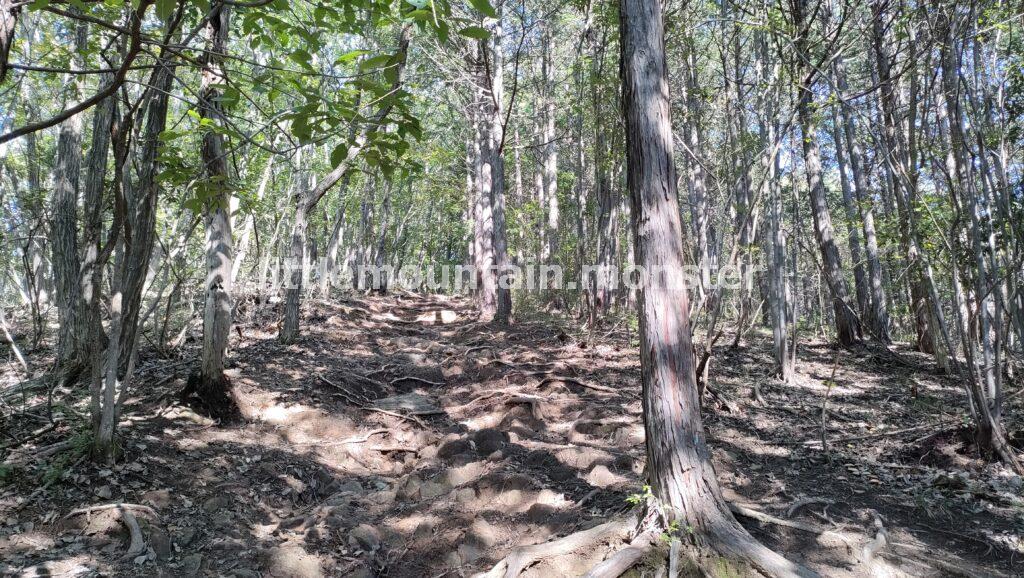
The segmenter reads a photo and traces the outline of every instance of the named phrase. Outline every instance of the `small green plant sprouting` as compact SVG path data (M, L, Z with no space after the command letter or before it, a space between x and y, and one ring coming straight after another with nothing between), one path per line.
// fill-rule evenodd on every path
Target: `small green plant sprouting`
M635 506L645 502L653 497L651 486L645 485L641 488L641 492L631 494L625 499L628 503Z

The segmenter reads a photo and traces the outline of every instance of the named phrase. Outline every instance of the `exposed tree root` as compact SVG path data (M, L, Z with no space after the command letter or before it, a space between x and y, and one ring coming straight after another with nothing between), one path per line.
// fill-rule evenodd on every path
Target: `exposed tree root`
M474 578L516 578L524 570L533 564L543 559L568 554L585 547L594 545L614 537L623 535L631 528L635 526L635 520L631 519L616 520L548 542L534 545L517 547L487 572L478 575Z
M620 550L590 570L583 578L616 578L637 564L650 550L655 539L653 532L643 532L631 541L630 545ZM669 576L675 576L671 572Z
M76 515L87 514L97 511L116 509L122 522L129 531L130 541L125 556L130 557L138 556L145 551L146 545L139 523L130 510L134 509L143 511L158 519L159 515L151 507L137 504L119 503L98 505L77 509L67 514L64 518L69 518Z

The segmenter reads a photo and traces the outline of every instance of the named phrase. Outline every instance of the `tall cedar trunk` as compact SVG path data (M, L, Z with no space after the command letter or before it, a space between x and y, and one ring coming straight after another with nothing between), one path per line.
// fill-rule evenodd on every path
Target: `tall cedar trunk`
M500 3L497 8L497 19L491 31L489 46L491 58L492 75L490 79L491 138L491 169L493 209L493 247L497 278L494 321L500 324L506 324L510 321L512 310L511 288L507 277L509 269L505 208L505 166L504 157L505 133L503 104L504 92L503 76L504 72L502 14Z
M201 152L207 194L205 210L206 236L205 240L206 254L205 305L203 320L203 341L200 372L193 387L199 406L211 415L218 417L230 417L236 410L229 390L230 386L224 374L226 354L232 321L232 293L233 249L232 230L229 211L230 201L230 173L227 154L220 131L210 128L203 132ZM223 112L219 87L227 83L222 54L226 54L230 20L230 7L221 2L216 2L205 26L206 46L203 56L199 109L200 117L216 124L223 124Z
M497 281L495 274L493 192L493 142L490 135L492 131L491 98L483 60L486 47L482 40L471 56L475 81L474 91L476 132L479 148L477 168L475 197L476 203L474 211L475 218L474 229L475 272L478 285L478 308L481 320L490 321L494 319L497 312Z
M627 179L632 208L631 213L636 262L639 266L664 268L667 283L649 282L642 284L638 301L642 388L649 483L665 524L676 523L688 532L682 538L695 546L709 546L728 558L749 562L763 572L773 576L812 575L754 541L733 518L721 493L710 457L701 420L691 340L688 299L682 276L684 263L681 226L678 208L671 122L661 6L657 0L622 0L619 5L621 44L621 74L626 135Z
M853 107L846 99L848 95L845 68L842 58L837 58L834 67L837 85L842 101L840 108L844 139L853 178L853 184L857 205L865 239L865 246L868 269L870 310L868 320L874 336L885 343L889 342L889 322L887 300L880 261L877 237L874 222L874 204L865 173L866 167L858 136Z
M611 186L609 172L607 129L605 125L605 112L602 106L606 100L600 90L598 80L603 76L605 57L606 34L600 39L594 38L592 42L591 75L591 103L594 121L594 185L598 211L597 222L597 264L598 270L593 279L594 295L592 321L609 310L611 304L614 275L612 269L616 251L616 241L615 228L619 200L616 196L617 189Z
M783 225L783 204L778 149L781 145L777 118L778 102L778 90L768 91L758 91L758 109L763 114L759 118L759 135L763 158L761 162L765 173L764 188L768 205L768 230L766 234L769 239L767 251L769 275L768 299L773 338L773 346L777 375L784 383L788 383L793 373L792 358L789 354L788 327L788 303L790 296L786 271L786 235ZM779 64L772 61L764 33L755 33L757 52L757 81L759 85L769 83L776 85L779 78Z
M847 346L859 342L862 337L858 319L850 305L839 250L834 238L832 223L823 182L817 131L813 107L812 77L808 75L807 67L801 66L798 74L802 77L797 105L798 118L801 129L806 176L817 243L821 254L825 277L832 299L837 337L840 344ZM806 20L806 0L795 0L792 4L794 21L798 31L795 47L803 62L811 62L808 47L810 22Z
M557 115L555 97L556 86L554 64L552 23L545 19L542 34L542 65L543 131L543 184L547 215L545 229L546 245L543 249L543 262L549 262L557 257L559 246L559 226L560 214L558 192L558 149L556 137L556 123ZM546 18L554 18L553 14Z
M78 200L82 159L82 136L83 114L75 114L60 124L54 170L50 236L59 325L56 351L58 363L61 369L77 373L86 358L86 330L84 312L81 308L80 263L78 244ZM74 30L76 55L73 59L72 69L83 69L87 34L87 25L79 21ZM67 78L65 97L67 103L76 102L80 99L83 75L72 75Z

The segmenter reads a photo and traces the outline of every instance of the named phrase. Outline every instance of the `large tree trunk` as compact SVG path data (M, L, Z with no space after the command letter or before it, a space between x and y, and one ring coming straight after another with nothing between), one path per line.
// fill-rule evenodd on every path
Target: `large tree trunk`
M494 173L492 127L492 122L489 83L482 61L487 46L481 42L472 56L476 84L474 91L475 118L478 127L476 132L479 143L479 157L477 167L473 232L474 236L475 270L478 284L477 291L478 308L481 320L493 321L497 313L497 281L495 274L493 192Z
M206 202L204 218L206 225L205 249L206 255L205 302L203 321L203 341L200 372L191 377L188 391L196 397L197 406L212 416L220 418L233 417L237 409L230 392L230 385L224 373L226 354L232 321L232 299L233 243L230 216L230 182L231 174L222 135L218 130L208 128L203 132L201 152L204 168L205 185L210 195ZM220 2L215 3L205 26L206 47L204 51L199 104L199 116L220 125L224 120L219 87L227 82L222 55L226 53L230 19L230 7Z
M725 557L754 565L759 571L775 577L811 574L759 544L736 522L722 496L711 461L701 420L692 347L688 299L682 275L684 263L681 224L678 208L661 5L657 0L622 0L619 5L622 59L621 67L626 134L627 180L632 202L631 218L637 266L664 268L665 280L645 279L639 295L639 328L643 401L649 483L666 525L675 524L688 530L680 537L696 548L709 546Z
M78 372L86 360L86 330L84 313L81 308L80 263L78 244L78 200L82 159L82 114L75 114L60 124L54 172L52 201L51 246L59 325L56 352L60 370L69 372L68 379ZM83 56L87 40L87 26L79 22L74 29L76 52L71 68L84 69ZM67 77L65 101L71 103L79 101L83 76L72 74Z

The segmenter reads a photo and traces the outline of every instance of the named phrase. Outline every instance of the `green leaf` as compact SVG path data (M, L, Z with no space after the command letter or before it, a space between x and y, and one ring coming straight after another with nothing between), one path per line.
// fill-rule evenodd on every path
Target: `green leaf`
M342 143L333 149L330 155L330 162L333 167L338 167L346 157L348 153L349 148L347 143Z
M482 27L474 26L469 26L458 31L460 35L476 39L484 40L490 37L490 32Z
M176 0L157 0L155 6L155 11L158 18L165 21L169 19L173 13L176 5Z
M486 16L493 18L497 18L497 14L495 10L487 0L470 0L471 5Z

